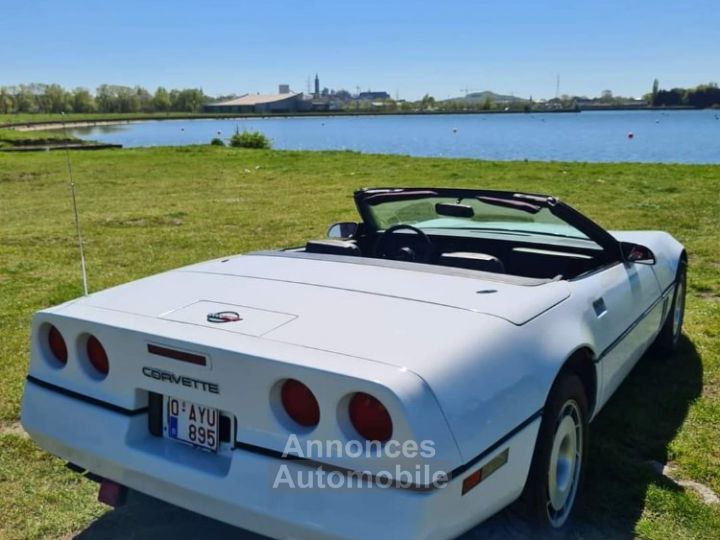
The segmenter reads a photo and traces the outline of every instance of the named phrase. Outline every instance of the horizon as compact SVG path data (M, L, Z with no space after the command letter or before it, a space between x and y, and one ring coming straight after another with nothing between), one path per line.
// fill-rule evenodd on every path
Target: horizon
M440 100L485 91L537 100L555 98L557 77L561 77L558 95L595 97L608 89L618 96L638 98L649 92L655 77L662 88L691 87L719 80L713 49L720 41L720 30L707 14L713 6L709 0L696 0L678 5L665 0L627 5L616 0L603 4L602 10L561 0L545 7L523 0L510 6L474 3L469 5L453 0L427 11L406 0L387 5L376 0L339 5L329 2L281 3L248 11L241 5L217 0L200 4L185 1L148 4L133 0L117 5L93 5L82 1L60 4L42 0L29 5L3 3L5 28L0 38L0 47L7 52L0 87L38 82L59 84L68 89L83 87L94 92L100 84L176 88L200 88L209 96L276 92L279 84L289 84L293 91L307 93L309 81L319 72L321 88L351 91L386 91L393 97L415 101L427 93ZM218 16L223 10L238 16Z

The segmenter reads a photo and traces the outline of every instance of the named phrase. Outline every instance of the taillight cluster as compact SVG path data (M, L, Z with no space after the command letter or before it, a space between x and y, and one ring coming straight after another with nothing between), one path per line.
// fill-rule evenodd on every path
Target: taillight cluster
M86 349L87 355L91 365L101 375L107 375L109 371L109 363L106 351L105 350L99 340L94 336L89 336L87 340Z
M393 430L393 425L391 417L384 405L376 398L366 393L358 392L351 397L348 407L348 416L353 427L360 436L370 441L376 441L385 442L391 438ZM302 427L309 428L315 427L320 421L320 410L318 402L310 388L301 382L294 379L288 379L283 383L280 393L282 404L285 411L291 419Z
M100 377L105 377L109 372L110 367L108 356L102 344L95 336L89 335L85 341L85 349L88 362L93 370L93 374ZM68 361L68 350L66 342L60 331L54 326L50 324L47 334L47 341L50 352L56 361L62 366L66 365Z
M281 397L283 406L288 415L293 420L303 427L313 427L319 423L320 413L318 402L311 390L305 384L293 379L289 379L283 385L281 391Z
M65 365L68 359L68 353L65 341L62 335L55 326L50 326L48 334L48 345L54 357L60 364Z
M392 434L393 427L391 418L387 410L380 401L368 394L360 392L355 394L350 401L349 406L349 414L352 425L358 433L368 440L373 441L377 440L383 442L389 440Z

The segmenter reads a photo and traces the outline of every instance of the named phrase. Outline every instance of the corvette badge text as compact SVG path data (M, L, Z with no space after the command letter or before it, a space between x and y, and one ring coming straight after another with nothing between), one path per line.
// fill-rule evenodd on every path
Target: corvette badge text
M143 375L149 378L170 383L184 386L215 394L219 394L219 385L215 383L204 381L190 377L175 374L170 372L148 367L143 367L142 370Z
M352 470L346 468L330 467L326 470L323 465L313 468L302 467L298 468L282 464L274 475L273 489L332 489L373 487L386 488L392 487L430 489L446 487L450 479L446 472L426 464L407 465L408 461L419 458L430 459L435 456L435 442L430 440L417 441L409 440L402 442L393 439L383 443L376 441L367 441L363 443L359 441L319 440L308 440L302 443L294 433L287 440L282 458L299 458L317 462L330 458L341 459L366 457L371 458L383 457L389 466L386 470L375 472ZM401 460L393 466L392 460Z

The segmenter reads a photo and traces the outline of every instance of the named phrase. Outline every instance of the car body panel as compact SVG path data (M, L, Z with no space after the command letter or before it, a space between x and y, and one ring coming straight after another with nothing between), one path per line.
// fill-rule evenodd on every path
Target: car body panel
M369 314L381 310L372 303L392 299L440 306L498 317L520 325L568 297L568 286L562 282L549 283L530 294L525 286L503 281L497 276L487 275L486 278L438 274L414 270L412 266L430 266L409 264L402 268L391 268L359 263L355 257L337 257L333 260L300 259L290 254L285 257L257 254L248 254L200 264L155 276L93 294L77 301L83 304L147 316L161 316L203 299L295 315L302 311L304 317L332 317L332 309L351 298L356 304L355 310ZM492 289L492 295L478 292Z
M440 540L455 537L497 512L519 496L528 471L539 424L539 419L506 441L503 447L512 457L512 466L504 466L467 495L461 496L462 482L473 470L460 475L445 488L429 491L380 487L365 487L353 489L307 489L273 488L280 467L287 466L293 475L307 473L312 467L297 461L288 461L240 449L215 457L163 438L149 437L144 415L129 416L111 412L28 383L23 401L23 425L32 438L47 451L105 478L174 504L276 539L338 540L397 539ZM54 422L47 422L48 411L64 411ZM497 454L490 454L476 464L480 468Z
M26 430L43 448L98 474L213 517L280 538L451 538L515 500L525 485L543 412L551 387L568 360L581 351L596 377L591 415L595 416L658 334L670 309L677 271L684 254L682 245L666 233L653 231L607 232L576 211L551 199L526 198L550 206L611 253L607 263L572 279L535 279L419 264L343 256L306 254L299 250L231 256L182 268L102 291L37 313L32 322L30 364L21 420ZM292 462L292 467L326 467L379 474L398 465L407 471L420 466L450 474L450 483L440 490L424 485L338 497L332 491L282 492L267 487L283 458L291 434L301 441L358 440L348 414L350 398L360 391L381 400L393 421L393 438L401 442L431 440L435 450L432 456L327 456L320 460ZM215 408L233 420L232 436L214 457L149 432L149 402L157 393ZM282 408L280 388L287 379L298 379L314 391L321 412L318 426L304 429L292 422ZM105 379L92 371L84 348L90 334L98 338L107 349L111 368ZM494 475L466 496L461 491L463 479L507 450L506 459ZM51 324L65 336L70 360L64 367L53 360L46 341ZM619 242L639 243L653 251L655 264L623 261ZM201 356L205 361L196 365L152 353L152 345ZM217 312L237 314L232 320L218 322ZM365 505L368 509L364 515L347 510Z

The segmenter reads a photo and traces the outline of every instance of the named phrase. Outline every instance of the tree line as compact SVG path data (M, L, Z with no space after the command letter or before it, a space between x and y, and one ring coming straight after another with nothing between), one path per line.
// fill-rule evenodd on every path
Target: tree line
M93 93L85 88L65 89L57 84L34 83L0 87L0 114L31 113L112 113L200 112L205 103L235 96L208 97L199 88L175 89L158 88L152 93L139 85L134 87L106 84L100 85ZM419 101L397 101L388 98L382 105L383 110L420 111L462 111L504 109L533 111L538 105L531 100L508 103L500 105L488 98L481 101L471 101L460 99L438 100L427 94ZM643 97L649 106L683 106L699 108L720 107L720 89L717 83L702 84L692 88L661 89L657 79L653 82L652 91ZM375 108L375 104L352 100L351 94L346 90L334 91L323 89L323 95L337 100L343 110L359 110ZM604 90L601 97L591 100L599 104L612 105L622 104L629 99L613 96L611 90ZM573 98L564 96L549 101L558 101L564 107L571 108L577 100L586 98Z
M717 83L702 84L692 88L675 88L668 90L660 89L658 80L656 78L653 83L652 91L644 97L650 105L658 107L667 106L687 106L697 108L703 108L720 107L720 89Z
M203 104L210 99L198 88L168 90L160 86L152 93L140 86L133 87L105 84L99 86L94 93L85 88L77 88L69 91L57 84L48 84L35 83L0 87L0 114L30 113L127 113L180 112L199 112Z

